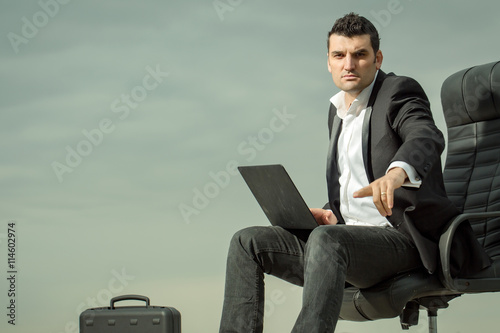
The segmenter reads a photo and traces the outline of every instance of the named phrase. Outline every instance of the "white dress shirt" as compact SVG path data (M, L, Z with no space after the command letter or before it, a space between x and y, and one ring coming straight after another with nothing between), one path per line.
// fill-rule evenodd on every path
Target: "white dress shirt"
M362 131L364 116L367 110L367 104L373 88L376 76L376 74L373 82L359 94L349 107L345 105L345 92L341 91L331 98L330 100L337 109L337 115L343 120L341 133L340 133L337 146L338 152L338 163L340 176L339 180L340 186L340 211L345 222L349 225L390 226L388 220L379 213L373 201L373 197L353 198L354 192L369 185L369 183L364 166L362 151ZM405 182L404 186L420 187L421 181L414 168L405 162L394 162L389 167L387 171L395 167L401 167L406 171L409 180Z

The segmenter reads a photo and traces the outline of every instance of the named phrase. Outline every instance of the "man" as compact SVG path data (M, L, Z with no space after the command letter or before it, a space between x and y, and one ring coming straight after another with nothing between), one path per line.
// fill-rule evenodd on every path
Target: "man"
M335 84L341 91L331 98L329 119L330 139L327 168L327 178L329 202L323 209L310 209L320 225L311 232L306 242L301 237L279 227L251 227L236 233L231 242L227 264L225 297L220 332L262 332L263 322L264 272L303 286L303 305L292 332L334 332L339 315L345 283L363 288L372 286L398 273L423 267L430 273L435 273L438 264L437 241L444 225L459 212L447 198L442 179L440 156L444 148L444 137L434 124L428 100L420 85L412 79L384 73L380 69L383 58L376 29L366 18L351 13L336 21L328 37L328 68ZM461 229L454 264L454 274L465 273L481 269L489 262L473 238L469 225ZM469 255L481 259L472 261Z

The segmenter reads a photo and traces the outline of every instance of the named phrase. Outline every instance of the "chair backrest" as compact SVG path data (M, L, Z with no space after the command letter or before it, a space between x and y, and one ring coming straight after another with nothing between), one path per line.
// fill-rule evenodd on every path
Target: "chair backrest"
M494 62L460 71L449 77L443 84L441 92L441 99L448 130L448 150L444 173L445 186L449 197L459 209L463 213L500 211L500 62ZM481 244L492 259L500 259L500 218L490 218L481 220L470 221L476 236Z

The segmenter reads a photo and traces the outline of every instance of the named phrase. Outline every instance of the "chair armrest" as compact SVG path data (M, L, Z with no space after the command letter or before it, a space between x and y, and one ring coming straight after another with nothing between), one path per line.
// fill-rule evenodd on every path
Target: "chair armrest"
M492 212L468 213L460 214L450 221L443 234L441 235L439 243L439 248L442 270L442 282L447 289L454 291L463 292L463 287L458 286L454 279L451 277L450 266L451 244L456 230L460 224L468 220L490 218L500 216L500 211L494 211Z

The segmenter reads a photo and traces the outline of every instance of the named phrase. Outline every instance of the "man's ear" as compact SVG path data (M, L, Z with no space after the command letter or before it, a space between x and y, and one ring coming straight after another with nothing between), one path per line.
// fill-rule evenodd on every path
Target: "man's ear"
M376 65L376 69L379 70L381 67L383 59L383 55L380 49L379 51L378 49L375 60Z
M327 52L327 67L329 72L331 73L332 72L331 67L329 63L329 56Z

